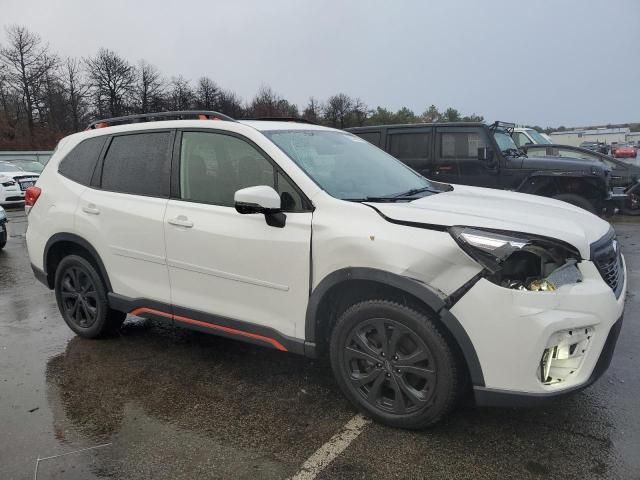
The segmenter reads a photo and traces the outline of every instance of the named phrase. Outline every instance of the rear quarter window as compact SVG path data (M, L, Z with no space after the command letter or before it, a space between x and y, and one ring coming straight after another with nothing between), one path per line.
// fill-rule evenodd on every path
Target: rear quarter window
M105 135L93 138L87 139L81 142L68 153L61 161L58 168L58 172L71 180L86 186L88 186L97 163L102 149L107 137Z

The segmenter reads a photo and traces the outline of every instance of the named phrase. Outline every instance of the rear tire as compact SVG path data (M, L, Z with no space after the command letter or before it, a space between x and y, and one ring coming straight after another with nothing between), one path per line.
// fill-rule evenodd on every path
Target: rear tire
M332 332L330 346L330 355L332 367L336 380L346 397L364 414L383 424L398 428L418 429L433 425L454 408L461 385L461 377L454 352L435 324L427 315L403 305L383 300L369 300L354 305L342 314Z
M120 327L126 317L126 313L116 311L111 309L108 304L106 287L102 279L92 264L84 258L76 255L70 255L62 259L56 270L54 287L57 303L62 316L66 323L77 335L87 338L99 338L112 333Z
M596 211L592 203L588 200L580 195L566 193L568 194L560 194L553 197L554 199L566 202L573 205L581 208L590 212L591 213L596 214Z

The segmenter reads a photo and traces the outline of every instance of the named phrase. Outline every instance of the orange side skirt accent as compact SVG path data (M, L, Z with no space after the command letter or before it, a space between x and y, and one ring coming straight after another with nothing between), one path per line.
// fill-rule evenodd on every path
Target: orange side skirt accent
M211 329L225 332L231 334L250 338L268 343L278 350L283 351L289 351L279 342L272 338L232 328L206 322L168 313L154 309L143 307L134 309L130 313L131 315L138 316L145 313L157 315L175 320L176 321L187 323Z

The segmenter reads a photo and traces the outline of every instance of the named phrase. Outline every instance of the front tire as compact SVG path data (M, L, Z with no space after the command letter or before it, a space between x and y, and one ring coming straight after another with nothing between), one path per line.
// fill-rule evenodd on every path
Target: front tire
M566 202L573 205L581 208L590 212L590 213L597 214L593 204L589 200L579 195L566 193L568 194L560 194L553 197L554 199Z
M383 424L395 427L413 429L424 428L437 422L455 406L460 388L460 377L454 352L435 324L427 315L408 307L384 300L369 300L354 305L341 315L331 335L330 352L332 368L337 382L345 395L364 414Z
M97 338L102 337L118 329L124 321L126 314L112 310L108 304L106 287L102 279L92 264L84 258L76 255L69 255L62 260L56 269L54 286L57 303L64 320L67 324L77 335L87 338Z

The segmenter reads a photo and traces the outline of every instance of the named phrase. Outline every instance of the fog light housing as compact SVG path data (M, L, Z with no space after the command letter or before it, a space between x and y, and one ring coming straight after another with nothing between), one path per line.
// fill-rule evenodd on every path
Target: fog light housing
M559 331L553 334L549 340L547 346L543 351L539 366L539 378L542 383L546 385L550 385L566 381L571 376L575 374L581 365L589 345L593 332L593 327L584 327L574 329Z

